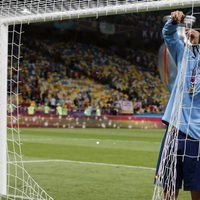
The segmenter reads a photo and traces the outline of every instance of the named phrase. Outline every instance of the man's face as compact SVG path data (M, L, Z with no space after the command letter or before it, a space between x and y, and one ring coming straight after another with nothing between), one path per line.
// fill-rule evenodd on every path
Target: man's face
M193 29L186 28L185 31L185 33L188 39L190 40L191 44L196 45L194 44L199 44L200 40L199 42L200 33L197 31Z

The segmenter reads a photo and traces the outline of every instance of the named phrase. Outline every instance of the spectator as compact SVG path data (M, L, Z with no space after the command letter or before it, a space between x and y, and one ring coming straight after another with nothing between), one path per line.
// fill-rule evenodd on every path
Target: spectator
M35 106L32 104L28 107L27 112L28 110L28 115L34 115L35 113Z

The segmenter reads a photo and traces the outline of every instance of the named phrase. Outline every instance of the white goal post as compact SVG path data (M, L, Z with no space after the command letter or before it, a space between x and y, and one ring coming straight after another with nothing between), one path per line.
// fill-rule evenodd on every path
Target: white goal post
M7 69L8 43L8 25L4 24L0 24L0 72L1 76L0 85L0 181L0 194L6 195L7 193Z
M9 173L8 172L10 160L8 161L9 146L7 136L7 105L8 63L8 31L9 25L13 26L17 24L31 23L49 21L68 19L74 19L90 17L94 17L110 15L131 13L138 12L143 12L182 8L185 8L195 6L200 6L200 0L2 0L0 3L0 78L1 76L0 83L0 200L3 195L8 199L53 199L46 194L28 174L23 168L23 164L19 167L23 176L19 177L11 177L18 179L14 181L15 185L10 188L14 190L13 194L10 194L8 184L10 184L8 180ZM17 181L23 182L23 188L20 192L20 196L18 196ZM15 145L20 145L20 142L13 142L17 138L13 137L11 141ZM19 163L21 158L21 149L19 146ZM19 129L14 130L17 132L16 137L19 137ZM14 163L17 168L17 158ZM20 61L20 57L17 56L18 62ZM15 119L11 115L11 120ZM22 179L27 176L26 180ZM17 172L15 176L19 176ZM41 194L36 195L37 192ZM20 49L20 44L16 44L19 46ZM17 85L18 81L16 81ZM15 150L14 146L13 150Z

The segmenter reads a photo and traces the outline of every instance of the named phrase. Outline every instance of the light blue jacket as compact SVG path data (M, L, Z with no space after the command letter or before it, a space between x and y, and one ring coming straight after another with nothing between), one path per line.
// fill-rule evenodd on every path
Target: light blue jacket
M179 130L193 138L200 139L200 68L199 70L200 62L197 60L200 59L199 55L199 45L195 46L191 45L187 52L187 66L184 84L183 89L184 87L182 107L181 111L180 120ZM179 37L177 33L177 25L173 23L172 24L172 20L168 20L165 25L163 29L163 34L164 40L173 58L176 63L178 69L176 70L178 71L176 79L174 85L166 110L162 119L164 123L169 124L172 111L173 104L175 101L175 95L177 87L178 82L178 78L180 75L182 62L185 46L183 42ZM188 90L191 86L191 81L192 71L197 64L198 63L197 71L195 79L195 95L189 94Z

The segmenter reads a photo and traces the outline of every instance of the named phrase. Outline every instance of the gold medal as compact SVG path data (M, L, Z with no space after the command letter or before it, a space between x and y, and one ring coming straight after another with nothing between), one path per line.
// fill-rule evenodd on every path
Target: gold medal
M193 94L195 90L195 89L193 84L188 90L189 95L190 94Z

